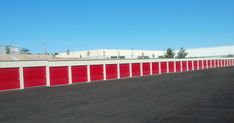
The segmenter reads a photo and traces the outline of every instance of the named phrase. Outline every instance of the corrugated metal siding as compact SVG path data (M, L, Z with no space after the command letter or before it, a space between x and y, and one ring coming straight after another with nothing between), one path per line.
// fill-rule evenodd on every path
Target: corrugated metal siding
M0 68L6 68L23 67L28 67L45 66L70 66L85 65L89 65L89 64L93 65L104 64L110 64L127 63L141 63L154 62L162 62L179 61L197 60L211 60L211 58L202 58L197 59L193 58L195 59L132 59L114 60L106 60L88 61L8 61L0 62ZM216 60L217 59L221 59L219 58L212 58L212 59ZM233 59L231 58L221 58L223 59Z

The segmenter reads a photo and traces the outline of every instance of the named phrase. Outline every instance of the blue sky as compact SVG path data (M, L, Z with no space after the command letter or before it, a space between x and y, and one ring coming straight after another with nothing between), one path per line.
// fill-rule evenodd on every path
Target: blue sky
M150 50L165 49L169 47L174 48L184 47L189 48L217 46L234 45L234 0L0 0L0 45L19 45L28 48L34 53L42 52L45 47L50 52L56 52L66 51L67 49L74 50L103 49L109 49L113 48L122 49L143 49Z

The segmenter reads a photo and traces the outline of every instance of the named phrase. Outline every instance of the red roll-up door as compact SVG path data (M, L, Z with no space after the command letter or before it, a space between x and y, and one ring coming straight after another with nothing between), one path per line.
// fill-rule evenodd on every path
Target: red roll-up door
M222 66L226 67L226 60L223 60L223 64L225 65Z
M161 73L167 73L167 62L161 62Z
M191 71L192 71L192 61L188 61L188 70Z
M228 60L226 58L226 67L228 67Z
M130 71L129 64L121 64L119 65L120 69L119 67L120 71L120 78L125 78L130 76Z
M68 67L66 66L60 66L58 67L50 67L50 83L53 87L53 85L57 85L68 84Z
M219 67L223 66L221 64L221 60L218 59L217 62L218 62L217 66Z
M90 77L91 81L101 80L105 79L103 77L103 65L90 65Z
M132 76L140 76L140 63L132 63Z
M203 60L203 63L204 69L207 69L207 60Z
M229 66L229 58L227 61L227 66Z
M215 60L216 68L220 67L219 66L219 60Z
M174 61L170 61L169 64L169 72L172 73L174 72Z
M224 59L223 61L223 67L227 66L226 65L226 63Z
M181 61L176 61L176 72L181 72Z
M222 60L219 60L219 67L223 67L223 63Z
M224 64L225 62L224 66L227 67L227 60L224 60Z
M150 63L142 63L143 75L150 75Z
M203 64L202 60L199 60L199 70L204 69L202 68Z
M226 65L228 68L229 64L229 60L226 60Z
M198 70L198 64L196 60L194 62L193 60L194 70Z
M220 67L219 66L219 60L215 60L216 68Z
M24 87L42 86L46 86L46 67L26 67L28 68L23 68L24 76Z
M87 82L88 81L87 74L87 66L86 65L82 65L80 66L73 66L71 67L72 75L72 83L83 82Z
M225 67L225 60L222 60L222 67Z
M152 73L155 74L159 74L159 62L152 62Z
M19 68L0 68L0 90L16 89L19 89L20 87L19 72Z
M212 68L215 68L216 67L216 63L215 60L212 60Z
M112 79L117 79L118 75L116 74L118 74L117 69L117 64L106 64L106 78L107 80Z
M210 70L211 66L211 60L206 61L208 62L208 67Z
M182 71L187 71L187 61L182 61Z

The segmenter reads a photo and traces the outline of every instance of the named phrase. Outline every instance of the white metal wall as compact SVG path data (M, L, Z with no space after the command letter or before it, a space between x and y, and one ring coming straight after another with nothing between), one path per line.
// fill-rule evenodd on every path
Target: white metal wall
M132 59L114 60L96 60L78 61L79 60L74 61L70 60L58 61L4 61L0 62L0 68L4 68L21 67L25 67L42 66L66 66L83 65L87 65L104 64L110 64L127 63L138 63L155 62L161 62L178 61L186 61L203 60L217 60L215 59L223 60L234 59L232 58L194 58L192 59Z

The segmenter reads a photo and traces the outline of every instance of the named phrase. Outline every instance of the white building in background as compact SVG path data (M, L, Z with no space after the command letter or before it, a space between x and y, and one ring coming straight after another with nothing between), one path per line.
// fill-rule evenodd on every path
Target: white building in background
M187 57L221 57L229 55L234 55L234 45L232 46L227 46L217 47L201 48L187 49L188 55ZM176 52L178 52L177 50Z
M124 58L129 59L134 58L157 58L164 55L166 51L164 50L127 50L109 49L98 49L96 50L78 51L72 52L68 52L58 53L60 54L55 57L62 58L73 58L92 59L111 59ZM223 57L229 55L234 55L234 45L232 46L213 47L206 48L202 48L186 49L187 53L188 51L188 56L186 57ZM176 55L178 51L179 50L175 50Z
M126 59L133 58L137 58L141 57L150 58L159 58L157 57L163 54L163 51L151 50L125 50L107 49L98 49L96 50L78 51L72 52L68 52L58 53L60 54L55 57L70 58L75 58L92 59L109 59L126 58Z
M19 46L7 45L1 45L0 48L0 54L7 54L7 52L9 52L9 54L19 54L20 52L20 47ZM8 49L9 51L7 51Z

